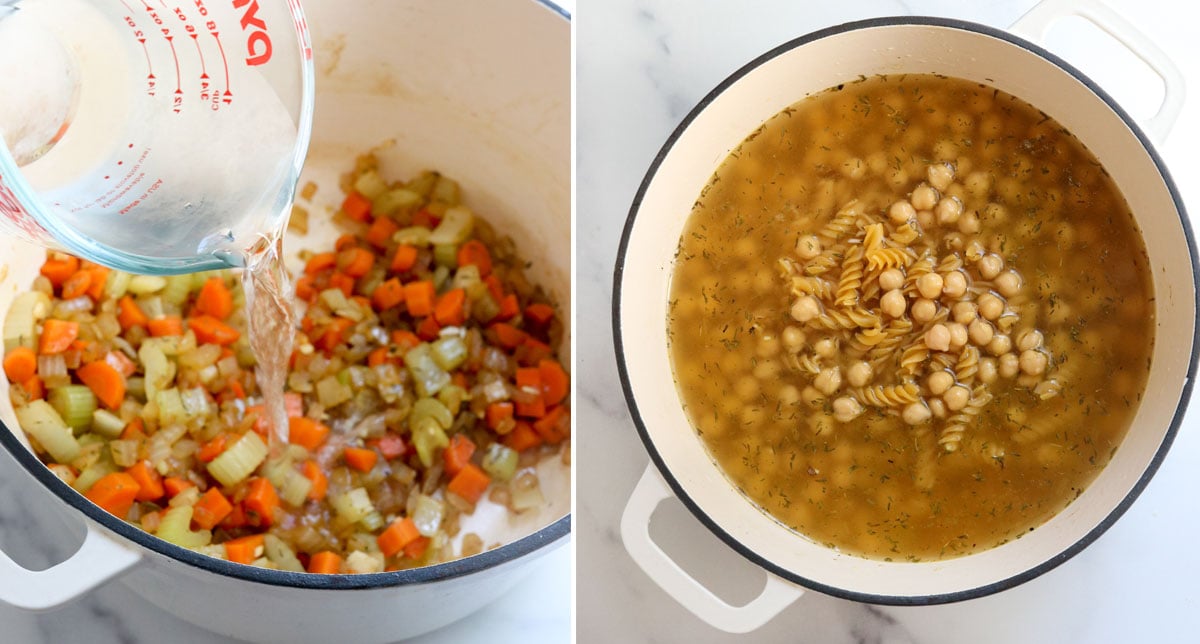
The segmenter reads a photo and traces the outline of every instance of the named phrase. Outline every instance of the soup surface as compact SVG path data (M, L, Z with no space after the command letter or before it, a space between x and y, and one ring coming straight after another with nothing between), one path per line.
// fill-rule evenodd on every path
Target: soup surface
M1055 120L1009 94L975 83L931 74L866 78L809 97L774 116L729 154L697 199L679 244L670 295L668 327L675 378L687 413L716 461L745 495L782 523L831 548L873 558L916 561L961 556L1004 543L1036 528L1077 498L1115 453L1137 409L1149 369L1154 327L1153 288L1142 239L1126 203L1094 156Z

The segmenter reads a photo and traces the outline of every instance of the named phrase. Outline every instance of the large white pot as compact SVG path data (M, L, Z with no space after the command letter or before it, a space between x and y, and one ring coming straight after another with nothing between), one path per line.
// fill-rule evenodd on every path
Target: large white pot
M675 131L653 163L635 199L621 241L615 274L614 327L620 374L631 413L653 462L633 495L621 524L627 550L647 573L688 608L717 627L731 631L752 631L799 596L801 586L852 600L886 604L931 604L979 597L1024 582L1066 561L1105 531L1127 509L1162 461L1182 418L1197 362L1197 255L1180 198L1149 138L1109 96L1075 69L1043 49L1010 33L962 21L925 18L885 18L837 26L782 45L738 71L709 94ZM677 243L694 201L716 167L743 138L771 116L805 96L864 75L934 72L986 83L1028 101L1067 127L1100 159L1126 197L1144 235L1155 282L1157 339L1145 395L1130 431L1112 461L1080 498L1038 530L999 547L959 559L918 563L890 563L843 554L799 536L747 501L716 465L682 410L667 351L667 313L669 284ZM729 606L685 575L648 537L646 526L656 504L673 492L713 532L735 550L773 574L761 596L743 608ZM1168 81L1165 106L1146 128L1155 136L1164 135L1179 110L1180 88L1169 62L1104 8L1088 2L1083 14L1133 45ZM1044 5L1023 26L1036 36L1056 7Z
M305 8L314 46L318 88L312 145L301 183L311 179L320 185L310 219L317 220L338 206L337 178L362 152L393 140L377 151L385 173L403 177L431 167L461 181L467 204L510 233L534 268L530 273L553 293L563 311L570 311L570 26L565 13L550 5L530 0L483 3L379 0L354 2L352 8L333 0L309 0ZM37 460L17 425L7 396L1 396L0 441L9 455L0 458L0 466L14 472L18 465L42 484L46 503L87 534L79 551L66 561L41 573L23 570L0 552L0 600L35 610L59 605L116 576L149 601L183 618L229 636L257 641L368 642L393 641L439 628L482 607L516 584L538 557L566 541L570 530L570 473L557 457L539 467L547 507L510 520L501 507L481 507L464 528L502 546L464 560L413 570L370 575L320 576L262 570L205 557L162 541L111 517L55 478ZM16 293L29 287L45 254L42 249L0 239L0 259L8 270L0 291L0 319ZM332 241L331 229L317 226L306 236L287 239L289 256L305 246L326 248Z

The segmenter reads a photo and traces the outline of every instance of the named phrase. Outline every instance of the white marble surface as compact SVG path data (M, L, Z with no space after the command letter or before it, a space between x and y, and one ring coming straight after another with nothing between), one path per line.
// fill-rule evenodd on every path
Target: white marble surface
M618 529L621 511L648 458L627 413L616 372L610 323L612 270L621 227L643 174L669 133L702 96L734 70L773 46L819 28L866 17L911 13L956 17L1005 28L1033 4L1033 0L986 1L694 2L655 0L584 0L577 15L577 373L585 374L577 403L577 507L578 583L577 633L579 642L718 642L740 639L712 629L676 604L638 569L622 547ZM1193 580L1200 569L1200 516L1194 503L1200 484L1200 412L1193 410L1159 473L1125 517L1083 553L1043 577L998 595L950 606L882 609L809 593L746 641L923 643L954 642L1200 642L1200 595ZM1162 152L1193 211L1200 212L1200 168L1192 147L1200 138L1200 70L1193 31L1200 11L1169 0L1108 0L1169 52L1189 79L1193 97ZM717 541L676 501L657 513L651 534L688 569L732 603L745 603L762 588L764 574ZM1050 36L1049 47L1091 75L1138 116L1154 110L1153 82L1087 38L1074 44L1066 22Z

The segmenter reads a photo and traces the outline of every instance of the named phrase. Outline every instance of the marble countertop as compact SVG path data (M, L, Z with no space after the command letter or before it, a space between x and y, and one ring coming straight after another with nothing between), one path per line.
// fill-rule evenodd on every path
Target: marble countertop
M1084 552L1048 574L1009 591L973 601L937 607L886 608L853 603L810 592L759 631L741 638L714 630L674 602L633 563L622 545L618 525L625 502L649 460L626 410L614 362L610 320L612 271L621 228L643 174L671 131L702 96L740 66L775 45L820 28L872 16L914 14L949 16L1005 28L1033 4L1033 0L796 2L776 1L705 3L658 0L582 1L577 18L577 373L586 374L578 394L577 413L577 635L580 642L700 642L745 641L926 643L953 642L1195 642L1200 628L1200 596L1193 581L1200 568L1200 516L1193 501L1200 486L1200 429L1194 407L1161 469L1128 514ZM1194 28L1200 11L1169 0L1106 0L1148 34L1182 67L1193 94L1162 152L1191 210L1200 212L1200 168L1191 145L1200 140L1200 62L1195 55ZM689 571L731 604L746 603L763 588L764 573L719 542L674 499L658 509L650 534ZM1154 111L1154 81L1092 38L1074 39L1068 20L1052 31L1047 46L1094 78L1138 117Z

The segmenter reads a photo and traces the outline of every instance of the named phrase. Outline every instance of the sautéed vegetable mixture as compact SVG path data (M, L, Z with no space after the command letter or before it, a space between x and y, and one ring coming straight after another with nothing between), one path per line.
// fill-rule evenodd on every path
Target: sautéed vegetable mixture
M913 561L960 556L1005 543L1047 521L1081 494L1115 452L1137 409L1148 373L1154 326L1153 290L1143 242L1126 203L1093 155L1056 121L1015 97L983 85L932 74L864 78L807 98L770 119L732 152L699 195L679 244L669 303L670 349L677 385L691 420L717 462L744 494L780 521L821 544L866 557Z

